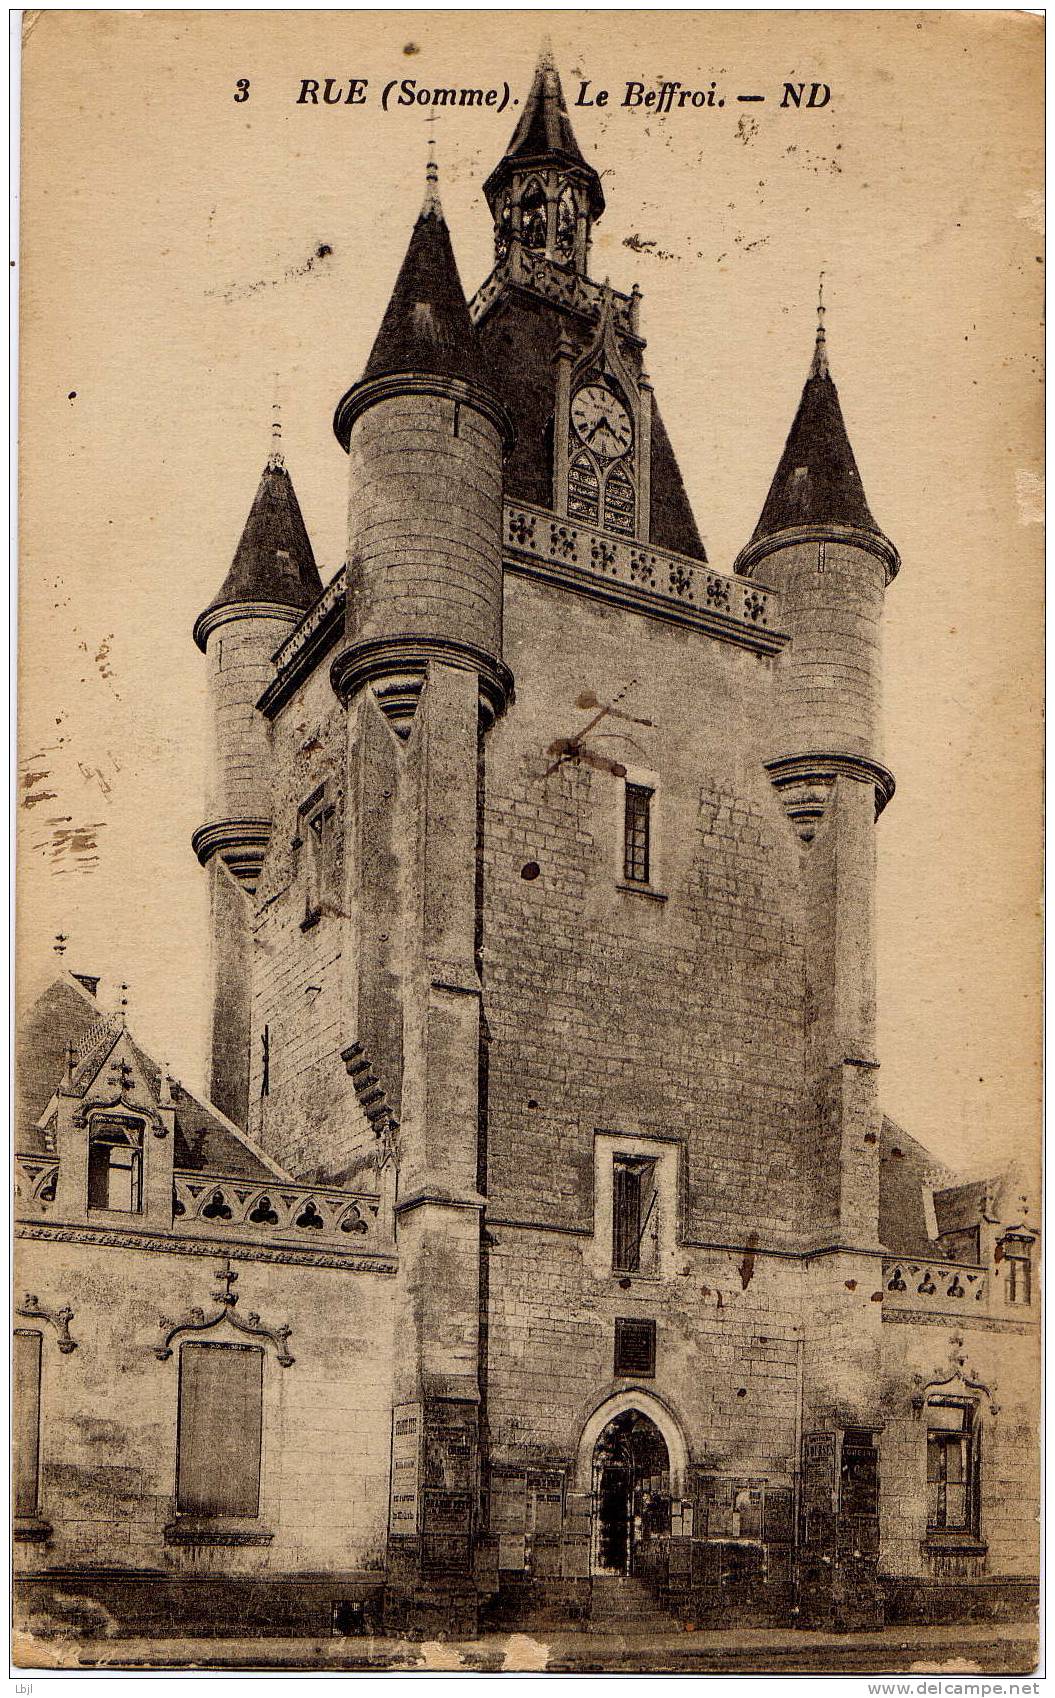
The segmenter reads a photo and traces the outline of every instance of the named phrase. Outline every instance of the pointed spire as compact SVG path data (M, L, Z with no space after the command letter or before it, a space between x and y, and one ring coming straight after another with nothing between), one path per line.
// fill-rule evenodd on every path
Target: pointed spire
M753 535L752 544L781 531L806 526L836 525L882 534L870 511L840 407L837 389L828 366L822 272L817 312L818 318L813 357L801 400L760 518Z
M487 378L475 330L472 325L440 199L436 161L431 151L426 168L425 198L389 302L363 374L363 382L387 375L418 372L486 384Z
M422 207L422 216L433 214L443 217L439 196L439 186L438 167L436 155L436 139L434 131L427 139L428 152L425 175L426 179L425 194ZM426 121L434 121L434 114L431 120Z
M277 399L272 408L271 443L269 458L267 463L270 470L282 470L285 465L284 456L282 452L282 438L281 405Z
M514 169L519 172L534 166L556 165L571 168L586 179L592 218L597 219L604 210L604 197L599 175L581 153L570 122L560 79L547 38L541 47L530 92L505 154L484 185L484 193L493 212L499 194L506 185Z
M817 314L817 327L814 354L809 377L829 377L829 372L827 357L825 323L824 325L825 309L823 302L823 292L824 272L822 268L819 278Z
M230 568L218 592L194 624L194 639L203 652L212 623L210 616L225 606L248 603L307 610L321 594L322 584L300 508L282 453L281 408L276 400L272 410L270 452Z

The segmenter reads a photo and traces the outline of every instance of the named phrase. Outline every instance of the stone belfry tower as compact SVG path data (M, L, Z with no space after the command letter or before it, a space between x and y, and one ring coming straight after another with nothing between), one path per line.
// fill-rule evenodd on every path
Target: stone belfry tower
M425 200L365 371L337 406L333 428L350 458L346 628L329 676L347 711L345 1023L353 1040L344 1053L353 1076L368 1066L398 1128L397 1226L400 1256L395 1384L396 1429L420 1421L425 1480L418 1526L390 1544L390 1577L396 1590L412 1596L431 1561L469 1589L478 1500L480 1370L478 1149L482 991L478 967L478 838L486 733L511 693L512 680L502 658L502 476L512 426L489 381L469 316L430 162Z
M296 495L282 453L277 415L272 428L272 448L229 570L217 594L194 622L193 639L208 659L213 737L204 822L192 839L196 855L209 872L211 928L211 1018L209 1088L211 1099L239 1126L246 1126L250 1043L250 903L270 837L272 824L267 721L257 712L257 700L274 675L272 653L321 592L321 581Z
M606 207L599 173L583 156L572 129L558 73L548 52L542 52L522 114L505 153L483 187L494 219L495 266L470 306L495 385L513 419L517 439L506 468L506 496L641 542L650 542L705 561L706 554L643 361L645 343L640 332L640 291L624 294L589 277L592 230Z
M816 1114L812 1170L807 1172L807 1194L820 1238L839 1231L855 1242L875 1242L878 1216L879 1113L875 1073L875 821L895 790L893 777L881 762L880 723L881 629L885 590L900 568L899 553L880 530L869 509L828 362L823 308L820 304L814 356L799 406L754 534L735 562L735 570L781 591L782 619L793 640L777 661L766 767L802 844L807 920L806 985L806 1083Z

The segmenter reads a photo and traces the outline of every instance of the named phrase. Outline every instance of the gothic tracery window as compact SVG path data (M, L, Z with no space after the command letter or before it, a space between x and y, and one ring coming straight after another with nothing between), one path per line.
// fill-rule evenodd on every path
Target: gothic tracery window
M556 205L556 246L559 253L569 255L574 251L576 228L576 209L573 189L567 184L559 194Z
M532 179L525 189L521 204L521 239L526 248L537 251L545 251L547 235L547 208L545 192L537 179Z
M496 221L495 240L496 260L501 261L506 257L510 246L512 226L511 206L509 196L505 195L502 200Z
M619 464L611 469L605 481L604 498L604 528L632 537L635 530L635 497L633 485L623 465Z
M579 518L589 523L597 523L599 515L599 478L593 462L587 453L581 452L572 459L569 471L569 490L568 509L570 517Z
M570 419L573 455L569 467L568 514L630 538L636 533L636 499L634 477L634 421L629 407L615 384L601 372L595 372L577 391L572 400Z

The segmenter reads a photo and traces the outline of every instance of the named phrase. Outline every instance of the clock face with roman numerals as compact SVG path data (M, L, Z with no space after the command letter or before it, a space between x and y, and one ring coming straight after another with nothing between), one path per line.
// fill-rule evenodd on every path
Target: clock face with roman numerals
M599 383L582 388L573 399L571 410L572 423L579 438L601 460L612 460L626 452L631 446L633 434L630 416L625 406L614 393Z

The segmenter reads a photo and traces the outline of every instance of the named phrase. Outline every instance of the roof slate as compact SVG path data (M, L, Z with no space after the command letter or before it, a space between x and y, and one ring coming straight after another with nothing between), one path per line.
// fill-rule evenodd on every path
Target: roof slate
M430 193L415 225L394 289L363 373L363 382L386 375L416 372L438 375L486 385L488 381L477 335L470 318L446 222L437 197Z
M85 1052L77 1058L74 1078L77 1089L87 1089L123 1032L118 1017L113 1016L92 1043L92 1028L107 1020L107 1011L65 974L53 982L20 1020L16 1038L16 1148L21 1155L49 1153L49 1143L38 1126L65 1073L67 1044ZM283 1171L267 1160L248 1137L185 1086L178 1085L173 1093L176 1116L174 1158L176 1167L204 1171L228 1177L274 1181ZM161 1068L128 1033L124 1034L156 1100L160 1092Z
M844 421L836 386L823 356L823 332L819 333L814 361L752 541L768 537L783 530L812 525L836 524L882 534L870 511Z
M290 474L277 456L273 456L264 470L230 568L219 590L204 613L236 603L263 603L307 610L322 592L322 583Z

